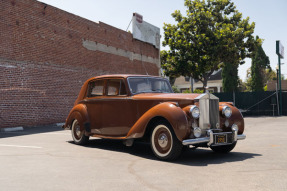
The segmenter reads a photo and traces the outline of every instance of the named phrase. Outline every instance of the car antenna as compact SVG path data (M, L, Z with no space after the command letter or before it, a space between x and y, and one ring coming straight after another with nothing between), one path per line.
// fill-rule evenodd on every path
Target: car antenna
M146 75L149 75L143 62L142 48L141 44L140 46L141 58L141 63L142 63L144 70L145 68Z

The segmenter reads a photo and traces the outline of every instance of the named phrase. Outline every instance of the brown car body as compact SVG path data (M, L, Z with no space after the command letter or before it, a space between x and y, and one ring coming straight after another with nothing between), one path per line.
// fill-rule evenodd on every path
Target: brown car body
M160 78L151 76L137 75L105 75L88 79L82 87L78 97L74 104L74 106L67 117L66 122L63 128L67 129L71 129L74 120L77 119L81 132L84 132L85 136L90 136L111 139L121 139L125 140L142 138L151 131L152 124L160 120L165 120L172 128L176 137L180 142L194 138L193 133L193 124L200 124L199 119L194 119L190 112L191 106L199 106L199 102L197 99L201 94L188 94L166 93L148 93L132 94L128 78L137 77L141 77ZM244 130L244 121L240 111L229 102L219 102L219 127L215 128L223 132L232 132L231 125L235 123L238 127L238 135L242 134ZM92 96L88 96L89 83L97 83L97 79L103 81L103 90L102 95ZM107 83L112 87L115 80L120 80L123 84L121 88L126 87L119 91L126 91L125 95L108 95L108 90ZM223 106L231 107L232 112L231 117L227 119L222 113ZM198 145L196 143L190 145ZM228 119L228 125L226 125ZM189 145L188 143L183 145Z

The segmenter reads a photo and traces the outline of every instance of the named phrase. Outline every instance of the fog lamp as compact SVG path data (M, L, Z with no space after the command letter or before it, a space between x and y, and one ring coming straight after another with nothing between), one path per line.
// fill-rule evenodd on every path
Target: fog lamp
M200 128L199 127L195 127L193 131L195 137L197 137L197 138L201 136L202 132Z
M232 127L232 131L238 131L238 126L235 124L233 124Z

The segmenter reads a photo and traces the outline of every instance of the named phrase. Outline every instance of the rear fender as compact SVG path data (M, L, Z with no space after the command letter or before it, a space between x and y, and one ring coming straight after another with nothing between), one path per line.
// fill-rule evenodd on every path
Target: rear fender
M129 131L126 138L139 138L143 137L146 131L148 125L151 120L156 117L162 117L166 119L169 122L173 129L178 139L181 141L189 135L187 134L191 132L188 128L188 123L186 115L184 111L173 102L164 102L155 106L142 115Z
M84 130L84 125L87 123L89 123L88 115L86 106L83 104L78 104L73 107L73 108L70 112L66 120L64 128L67 129L71 129L71 126L74 120L77 119L80 125L81 130Z

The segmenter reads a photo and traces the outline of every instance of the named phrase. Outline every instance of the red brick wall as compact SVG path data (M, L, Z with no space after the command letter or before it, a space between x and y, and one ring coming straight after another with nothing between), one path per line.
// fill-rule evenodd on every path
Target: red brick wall
M138 41L132 38L131 34L103 23L95 23L53 7L34 0L0 0L0 112L0 127L32 126L62 122L64 121L76 98L83 83L90 77L104 74L121 73L128 73L145 74L144 64L150 75L158 75L159 69L157 65L152 63L135 60L131 60L127 57L96 51L87 50L83 45L83 41L87 40L103 44L127 51L158 59L159 55L158 49L149 44Z

